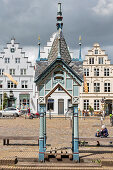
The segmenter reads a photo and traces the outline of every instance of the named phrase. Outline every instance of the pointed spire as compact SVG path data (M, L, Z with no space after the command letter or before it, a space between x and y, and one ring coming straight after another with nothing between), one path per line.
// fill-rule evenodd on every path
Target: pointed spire
M61 59L60 48L60 38L61 28L59 28L58 37L58 54L57 58L60 59Z
M81 36L79 36L79 61L82 61L81 54Z
M62 30L63 25L62 20L63 19L62 14L61 7L61 3L58 3L58 7L57 16L57 20L56 27L57 25L57 29L58 31L60 27Z
M40 62L40 35L38 38L38 43L39 49L38 58L36 59L36 63L39 62Z

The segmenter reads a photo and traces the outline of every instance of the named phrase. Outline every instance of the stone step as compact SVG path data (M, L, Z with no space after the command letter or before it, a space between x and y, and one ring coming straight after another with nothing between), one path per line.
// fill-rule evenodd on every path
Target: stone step
M34 162L19 162L14 166L19 167L34 167L43 168L41 167L46 168L51 168L49 167L54 168L71 168L82 167L86 168L84 167L90 167L88 168L92 167L96 167L95 168L101 167L101 164L95 163L64 163L66 164L59 162L61 163L42 163L36 162L38 163Z

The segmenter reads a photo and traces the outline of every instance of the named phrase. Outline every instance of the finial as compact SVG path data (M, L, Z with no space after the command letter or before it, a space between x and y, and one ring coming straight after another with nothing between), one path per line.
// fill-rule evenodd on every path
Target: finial
M81 41L81 34L79 37L79 41Z
M36 63L40 61L40 36L38 36L38 43L39 49L38 58L36 59Z
M60 38L61 28L59 28L58 35L58 57L56 57L60 59L61 58L60 49Z
M81 54L81 36L79 36L79 61L82 61Z
M40 36L38 36L38 45L40 45Z
M62 30L63 25L62 20L63 19L62 14L61 7L61 3L58 3L57 17L57 21L56 26L57 26L57 30L59 30L60 27Z

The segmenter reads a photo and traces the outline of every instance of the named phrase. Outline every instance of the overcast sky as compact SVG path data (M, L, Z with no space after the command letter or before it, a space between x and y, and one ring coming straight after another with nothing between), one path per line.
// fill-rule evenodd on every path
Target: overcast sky
M92 48L93 44L96 42L100 43L101 48L106 50L106 52L109 56L113 64L113 0L59 0L61 1L53 0L0 0L0 50L3 51L3 46L6 46L6 43L11 41L10 40L13 35L18 43L19 42L21 47L23 47L23 51L27 51L27 55L31 58L37 55L38 48L36 48L38 39L38 35L40 35L41 41L41 48L45 45L51 36L56 30L56 23L57 3L60 2L62 3L63 21L64 25L63 30L65 38L70 49L74 51L74 53L78 58L78 39L80 34L82 37L82 52L83 58L86 53L87 55L87 50Z

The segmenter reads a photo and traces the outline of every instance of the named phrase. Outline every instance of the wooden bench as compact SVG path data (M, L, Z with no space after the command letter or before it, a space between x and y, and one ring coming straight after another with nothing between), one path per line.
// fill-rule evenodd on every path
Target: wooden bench
M39 146L39 137L35 136L0 136L0 139L4 140L3 141L3 145L9 145L9 140L36 140L38 143Z
M112 144L113 142L113 137L104 137L106 138L96 137L91 138L83 137L79 137L79 143L80 141L89 142L98 142L96 143L104 142L108 142Z

